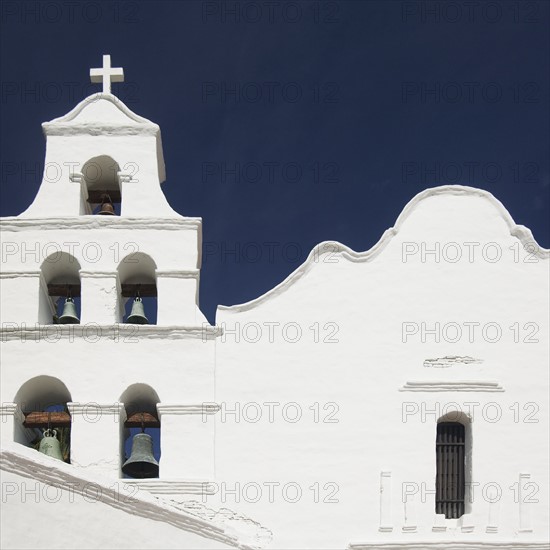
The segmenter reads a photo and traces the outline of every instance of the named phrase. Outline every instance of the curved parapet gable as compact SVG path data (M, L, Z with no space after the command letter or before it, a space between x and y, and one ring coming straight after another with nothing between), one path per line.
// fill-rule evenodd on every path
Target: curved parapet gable
M166 176L160 127L156 124L145 118L138 115L129 109L121 100L111 93L98 93L87 97L74 107L69 113L42 124L45 136L61 136L82 135L99 136L103 135L120 136L127 136L138 135L155 137L158 156L158 167L160 184L165 181Z
M106 93L98 93L87 97L75 106L71 111L64 115L42 124L43 129L47 135L60 133L55 130L63 125L82 126L86 123L94 122L99 123L104 120L102 126L107 125L114 127L129 126L140 127L146 133L155 133L159 131L159 126L145 118L138 115L132 111L118 98L115 95Z
M283 293L313 268L318 263L335 263L341 258L356 263L370 262L379 256L389 245L397 235L409 230L413 240L429 236L433 238L432 229L438 229L438 237L444 238L446 233L456 234L457 230L465 230L466 244L470 244L473 235L494 234L498 233L505 238L511 236L517 239L533 258L544 260L550 258L550 250L540 247L527 227L516 224L504 205L489 192L478 188L455 185L448 185L427 189L416 195L405 207L398 217L394 226L386 230L380 239L370 250L357 252L336 241L325 241L314 247L303 264L278 285L261 296L248 302L231 306L218 305L218 311L236 313L249 310ZM455 199L467 198L471 200L469 204L460 205ZM476 212L471 201L478 202L479 207ZM437 200L442 200L446 203L437 204Z

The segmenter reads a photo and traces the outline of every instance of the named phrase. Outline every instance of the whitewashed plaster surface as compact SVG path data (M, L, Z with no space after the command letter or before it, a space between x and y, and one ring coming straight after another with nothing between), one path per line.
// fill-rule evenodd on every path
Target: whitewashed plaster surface
M243 511L255 510L255 518L273 529L275 546L333 548L375 541L512 541L515 549L524 542L548 540L548 251L540 249L527 229L516 226L500 203L484 190L452 186L426 190L411 201L395 225L370 252L356 253L337 243L323 243L295 273L269 293L245 305L219 308L216 322L227 334L217 341L216 400L233 410L235 402L241 403L240 423L230 413L216 427L217 478L241 483L273 481L283 483L298 481L304 496L293 505L279 495L273 504L266 501L267 486L259 503L243 502ZM472 412L470 472L474 493L466 515L459 521L436 518L434 511L435 439L437 418L452 411ZM419 254L423 243L433 251L436 244L461 243L463 258L456 262L449 246L446 258ZM312 489L317 482L328 499L337 485L339 503L315 503ZM449 368L432 368L433 360L448 357L474 357L476 362L451 361ZM478 243L471 263L465 243ZM257 408L249 403L279 403L261 406L262 418L256 422ZM296 401L303 417L292 424L297 407L287 405ZM420 334L423 329L434 330L439 322L439 343L433 333ZM492 489L503 494L491 508ZM516 497L517 484L523 485L524 497ZM528 488L538 493L535 498L525 498ZM406 506L403 502L403 491L412 493ZM502 251L496 262L488 250ZM511 327L519 323L518 343ZM512 253L518 244L522 253L516 259ZM274 422L269 422L269 406L274 408ZM385 476L383 496L380 492L382 471ZM320 328L320 338L315 342L316 322ZM457 339L456 324L462 329L462 337ZM238 327L239 343L231 331ZM513 499L532 501L521 505ZM286 403L287 419L281 412ZM256 498L252 487L249 500Z
M137 182L121 176L122 217L99 217L85 214L86 184L67 171L59 182L44 181L32 206L20 216L2 219L2 316L2 479L19 484L34 477L41 485L55 482L46 472L105 483L120 479L123 404L129 395L154 399L161 421L160 479L136 482L144 502L170 506L170 515L199 509L210 525L199 543L196 531L161 515L146 519L149 503L138 510L63 498L57 503L22 503L12 496L3 504L3 548L60 546L59 538L37 537L35 530L23 528L23 513L70 517L72 547L119 548L225 548L224 544L279 548L548 548L548 300L548 251L539 248L528 229L516 225L500 202L483 190L454 185L429 189L412 199L394 225L370 251L357 253L338 243L320 243L301 267L273 290L247 304L218 308L215 328L208 325L197 304L201 254L201 219L181 217L169 207L159 186L165 174L159 127L132 113L110 94L98 94L82 102L71 113L44 125L47 141L46 162L74 161L73 175L91 158L109 155L120 167L140 157ZM435 516L434 495L436 422L444 413L456 413L467 426L469 453L467 467L474 492L465 516L457 521ZM72 415L71 465L57 464L26 447L20 410L42 390L67 401ZM140 275L157 282L159 325L134 328L118 324L122 317L121 283ZM81 326L50 326L52 310L44 285L61 281L67 273L82 284ZM87 547L85 532L90 513L103 530ZM51 242L73 253L48 263ZM421 254L439 245L439 255ZM120 539L121 524L132 533ZM212 517L225 517L223 529Z

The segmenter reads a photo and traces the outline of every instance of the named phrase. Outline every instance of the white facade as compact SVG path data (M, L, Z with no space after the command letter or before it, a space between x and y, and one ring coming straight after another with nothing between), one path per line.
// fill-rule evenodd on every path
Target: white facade
M246 305L219 308L215 327L207 324L197 302L201 257L201 219L184 217L171 210L160 188L165 177L159 126L134 114L108 91L87 98L67 115L45 124L46 166L60 174L46 173L35 201L23 215L1 219L2 241L2 548L354 548L548 548L549 500L548 251L540 248L527 228L516 225L500 202L483 190L458 186L431 188L412 199L397 221L371 250L359 254L338 243L320 243L301 267L273 290ZM466 426L466 510L459 519L449 519L435 512L435 438L438 421L458 421ZM159 479L120 480L128 402L152 406L161 422ZM71 416L71 465L27 448L32 433L23 427L24 413L41 409L45 403L66 403ZM122 284L154 283L159 296L157 325L125 325ZM81 285L80 325L51 325L55 307L47 285ZM122 194L120 216L93 216L87 198L100 187ZM47 533L32 527L40 517L40 525L57 525Z

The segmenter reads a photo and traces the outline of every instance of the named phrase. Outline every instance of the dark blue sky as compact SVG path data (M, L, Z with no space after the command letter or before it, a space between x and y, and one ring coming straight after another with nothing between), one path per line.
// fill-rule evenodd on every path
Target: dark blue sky
M211 321L217 304L234 304L253 299L273 287L299 266L314 245L324 240L337 240L356 250L368 250L393 223L406 203L419 191L439 184L456 183L486 188L505 204L517 223L529 226L539 244L549 247L549 68L550 3L526 1L496 2L334 1L184 1L20 2L1 1L1 216L17 215L29 205L40 183L45 144L40 124L66 113L83 97L101 89L89 83L88 68L101 66L102 54L111 53L113 66L124 66L126 81L112 89L133 111L161 125L167 173L163 189L172 206L183 215L202 216L204 243L200 306Z

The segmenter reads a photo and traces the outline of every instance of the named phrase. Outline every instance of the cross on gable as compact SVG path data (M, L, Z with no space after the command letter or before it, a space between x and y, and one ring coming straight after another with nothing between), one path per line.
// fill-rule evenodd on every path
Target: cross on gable
M122 68L111 68L111 59L110 55L103 55L103 68L94 68L90 69L90 78L92 83L96 83L103 82L103 93L111 93L111 82L124 82L124 73Z

